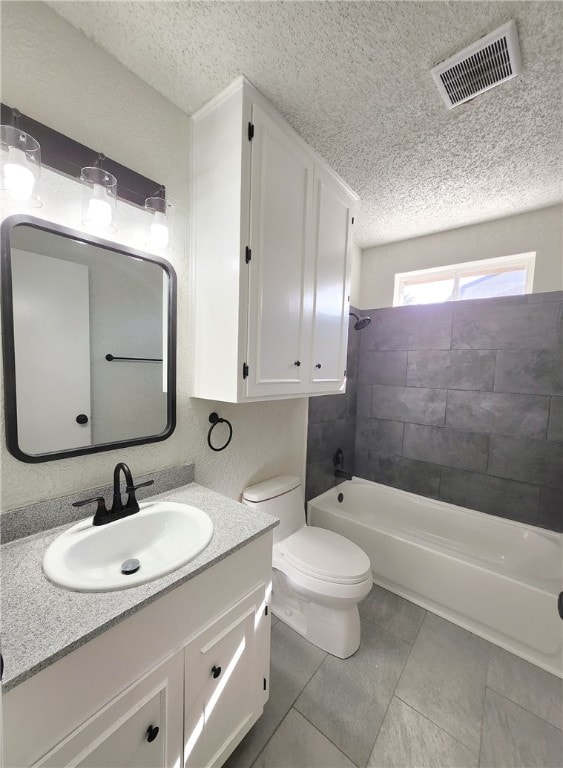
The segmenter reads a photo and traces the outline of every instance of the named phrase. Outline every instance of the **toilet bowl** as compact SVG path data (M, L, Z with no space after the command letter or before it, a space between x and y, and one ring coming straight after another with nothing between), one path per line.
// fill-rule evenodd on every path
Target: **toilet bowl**
M360 624L358 604L369 592L373 583L369 558L358 546L342 536L331 531L306 525L305 521L303 491L300 480L297 476L280 476L247 488L243 491L243 503L278 517L281 524L274 530L272 612L308 640L324 650L340 658L347 658L358 649L360 642Z

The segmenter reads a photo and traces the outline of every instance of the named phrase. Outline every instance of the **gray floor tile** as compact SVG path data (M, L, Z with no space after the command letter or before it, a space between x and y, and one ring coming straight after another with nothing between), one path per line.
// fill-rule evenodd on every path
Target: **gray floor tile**
M563 732L488 688L486 693L480 765L484 768L560 768L563 762Z
M256 758L327 654L307 641L279 620L272 628L271 638L270 695L262 716L233 753L225 764L225 768L248 768Z
M292 709L285 718L281 725L254 764L253 768L355 768L352 762L300 714Z
M368 768L423 768L475 768L478 764L478 755L472 752L444 731L397 698L393 698L368 763Z
M374 584L371 591L359 606L360 613L362 617L374 623L408 643L413 644L424 618L426 611L422 608Z
M394 690L410 650L411 646L371 623L364 621L362 625L362 641L359 649L353 657L343 660L330 656L326 658L300 696L295 706L303 715L359 766L365 766Z
M527 662L500 648L492 647L487 682L488 687L537 716L547 721L558 728L563 728L563 680Z
M396 691L396 695L474 752L478 752L480 742L483 704L488 664L489 644L480 638L432 614L427 613Z

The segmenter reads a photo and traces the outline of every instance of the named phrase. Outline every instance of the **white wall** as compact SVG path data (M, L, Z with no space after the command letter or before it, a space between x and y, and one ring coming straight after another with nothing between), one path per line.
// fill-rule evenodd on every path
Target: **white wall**
M360 248L353 242L351 252L351 268L350 291L350 305L359 309L359 303L361 296L361 269L362 253Z
M174 251L170 258L178 276L178 342L177 429L170 439L159 443L32 465L19 462L7 452L3 438L0 450L2 511L6 511L26 504L111 482L111 470L117 461L126 461L135 474L195 461L197 482L236 498L244 486L278 473L304 474L307 399L243 405L227 405L189 399L189 310L190 294L188 252L188 116L126 69L42 3L2 3L2 101L49 126L139 172L167 185L167 195L176 208ZM44 169L44 205L35 215L79 229L80 197L78 183ZM118 205L119 229L114 240L143 249L145 214L125 204ZM211 453L206 444L209 412L215 410L233 422L234 440L224 453ZM16 210L5 206L0 212L4 216ZM3 413L0 428L4 434Z
M563 290L563 205L558 205L470 226L366 249L362 252L359 308L365 309L393 306L394 274L408 271L534 251L536 256L533 293Z

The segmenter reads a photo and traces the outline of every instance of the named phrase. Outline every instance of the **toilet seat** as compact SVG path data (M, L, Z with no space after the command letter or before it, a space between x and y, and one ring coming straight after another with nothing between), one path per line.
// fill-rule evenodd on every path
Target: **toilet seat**
M336 533L328 530L311 526L305 526L275 546L276 567L298 573L311 579L336 585L358 585L371 578L371 565L368 557L357 545Z

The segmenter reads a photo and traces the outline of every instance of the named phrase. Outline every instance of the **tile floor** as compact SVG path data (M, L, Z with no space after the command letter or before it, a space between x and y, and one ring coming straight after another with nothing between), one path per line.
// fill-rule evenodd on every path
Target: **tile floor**
M563 764L563 681L466 631L375 585L360 607L362 622L362 642L357 654L346 660L337 659L311 645L282 622L273 617L271 663L270 698L262 717L225 764L225 768L422 768L512 768L561 768Z

